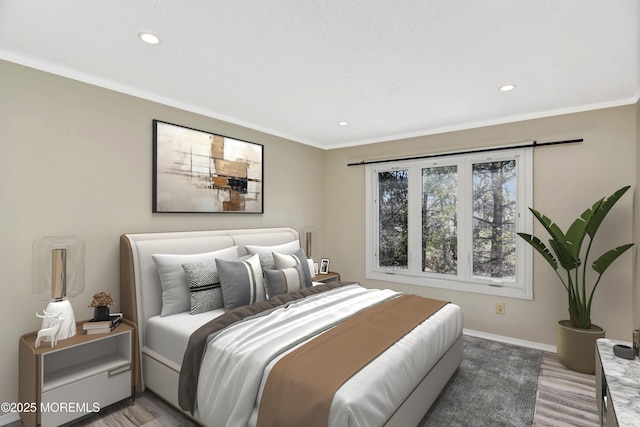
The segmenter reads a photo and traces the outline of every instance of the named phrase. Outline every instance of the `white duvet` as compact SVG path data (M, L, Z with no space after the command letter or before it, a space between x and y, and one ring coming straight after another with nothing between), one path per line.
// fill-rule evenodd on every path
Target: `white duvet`
M358 285L349 285L293 302L267 315L230 326L220 333L207 345L198 382L196 416L208 426L255 426L261 391L271 368L286 352L340 321L368 307L399 295L391 290L365 289ZM356 426L369 427L383 424L423 378L461 333L463 322L461 308L449 303L395 344L344 384L334 397L329 416L329 426Z

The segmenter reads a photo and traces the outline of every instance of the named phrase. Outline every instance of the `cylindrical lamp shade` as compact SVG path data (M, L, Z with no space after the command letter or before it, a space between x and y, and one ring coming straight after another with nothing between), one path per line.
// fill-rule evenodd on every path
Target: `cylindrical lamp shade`
M303 245L304 251L308 259L313 257L314 247L315 243L314 242L314 234L316 230L314 226L307 225L302 227L301 233L301 238Z
M32 293L35 298L41 300L57 300L81 294L84 290L85 273L84 268L84 240L74 236L48 236L34 241L32 249Z
M306 255L308 258L312 257L312 249L313 245L312 240L312 231L308 231L304 234L306 234L305 243L305 249Z
M52 265L51 292L51 297L54 299L60 299L66 296L66 256L67 248L61 249L52 249L52 257L51 261Z

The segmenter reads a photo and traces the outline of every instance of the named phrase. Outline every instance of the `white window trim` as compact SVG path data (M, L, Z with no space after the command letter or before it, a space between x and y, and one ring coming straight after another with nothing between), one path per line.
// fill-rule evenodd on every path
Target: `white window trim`
M378 234L377 219L377 173L385 171L399 169L410 169L408 191L412 194L420 194L420 173L414 172L426 166L444 166L458 163L462 160L467 163L491 160L495 161L518 158L517 182L518 190L516 232L532 233L533 219L528 207L532 205L533 195L533 149L529 147L475 154L463 154L451 153L451 157L432 159L412 160L366 166L366 248L365 277L369 279L469 292L531 300L533 299L533 285L532 274L533 249L517 236L517 269L515 282L501 283L485 278L460 278L460 272L465 273L470 268L471 262L459 262L459 275L450 277L438 274L421 272L421 238L408 239L408 269L382 269L377 267ZM409 220L408 231L410 236L421 236L421 223L410 218L421 218L421 205L418 197L410 197L408 202ZM466 197L470 201L470 186L464 183L466 171L461 171L458 184L460 200ZM466 222L458 222L458 235L471 232L471 218ZM470 256L470 249L459 244L458 260ZM458 218L463 218L459 213L466 201L458 205ZM460 241L470 242L469 238Z

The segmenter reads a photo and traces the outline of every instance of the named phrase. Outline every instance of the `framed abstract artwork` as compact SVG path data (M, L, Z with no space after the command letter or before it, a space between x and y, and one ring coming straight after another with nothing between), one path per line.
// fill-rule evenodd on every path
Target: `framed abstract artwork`
M153 119L153 213L263 213L263 145L160 121Z

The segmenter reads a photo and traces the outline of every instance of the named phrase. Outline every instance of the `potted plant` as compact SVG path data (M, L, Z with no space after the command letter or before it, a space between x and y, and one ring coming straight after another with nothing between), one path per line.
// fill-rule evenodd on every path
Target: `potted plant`
M94 294L90 305L88 306L94 308L94 321L101 321L110 319L109 314L109 306L113 305L114 301L110 293L102 291Z
M594 203L592 207L584 211L581 216L574 221L565 233L550 219L533 208L529 208L534 216L551 236L548 247L537 237L524 233L516 233L533 247L551 266L567 291L570 320L560 320L557 325L557 350L560 361L570 369L586 373L595 373L595 340L604 337L605 330L591 323L591 310L594 294L603 274L616 259L634 245L626 244L607 251L589 265L589 260L592 245L597 231L606 216L615 204L631 186L627 186L620 189L607 198L603 198ZM595 273L589 272L588 265Z

